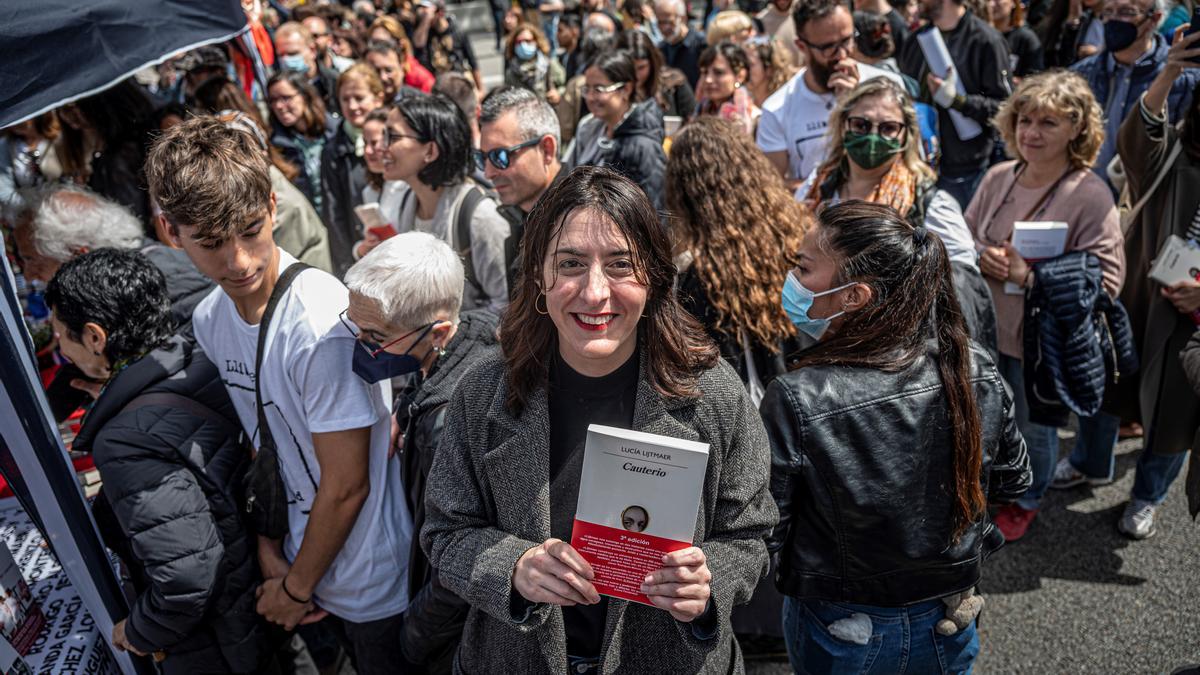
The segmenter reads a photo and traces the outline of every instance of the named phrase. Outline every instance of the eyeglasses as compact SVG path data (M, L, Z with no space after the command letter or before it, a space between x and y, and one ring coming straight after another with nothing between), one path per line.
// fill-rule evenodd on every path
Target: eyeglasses
M865 135L872 133L872 131L877 130L880 136L890 139L895 139L900 137L907 127L904 123L892 121L883 121L876 123L869 119L855 116L846 119L845 128L849 131L856 134Z
M811 49L826 57L840 50L845 50L849 51L854 41L859 35L858 31L854 31L852 35L843 39L821 44L817 44L810 42L803 38L799 38Z
M290 101L302 95L298 92L293 94L276 96L268 98L268 105L273 106Z
M620 82L607 85L583 85L581 88L581 92L583 96L602 93L606 94L614 92L624 87L627 83L625 82Z
M476 168L482 172L485 168L485 157L497 170L507 170L515 156L520 150L537 145L541 140L541 136L510 147L493 149L489 151L474 150L472 154Z
M1108 21L1114 19L1130 22L1134 22L1141 17L1151 15L1150 11L1136 9L1129 7L1123 7L1118 10L1107 9L1099 13L1099 18L1103 21Z
M424 330L426 332L439 322L434 322L423 325L381 346L376 343L365 338L361 332L347 319L348 308L339 314L339 319L343 325L357 341L360 347L367 351L371 358L376 357L390 347L415 334Z
M409 138L421 142L426 142L425 139L415 135L402 133L385 127L383 134L383 140L385 147L389 147L402 138Z

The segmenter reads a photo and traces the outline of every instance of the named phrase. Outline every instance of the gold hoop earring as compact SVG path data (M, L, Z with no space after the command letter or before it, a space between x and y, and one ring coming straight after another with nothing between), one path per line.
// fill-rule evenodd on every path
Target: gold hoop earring
M548 315L548 304L545 312L537 308L537 299L545 299L545 293L540 293L535 300L534 308L537 313L543 315Z

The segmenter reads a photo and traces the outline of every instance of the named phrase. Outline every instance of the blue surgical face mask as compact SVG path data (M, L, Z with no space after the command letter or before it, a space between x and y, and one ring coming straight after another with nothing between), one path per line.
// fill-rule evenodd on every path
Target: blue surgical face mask
M299 54L293 55L284 55L280 57L279 62L280 67L286 71L292 71L304 73L308 73L309 67L303 56Z
M422 360L411 354L413 348L423 340L437 323L435 322L426 327L405 353L397 355L384 351L380 351L372 357L372 353L381 348L377 345L360 340L353 350L352 365L353 372L366 382L371 384L420 370Z
M825 318L812 318L808 314L815 298L830 294L852 286L855 282L850 283L818 293L813 292L802 284L793 274L789 273L786 278L782 293L782 306L788 317L797 329L817 340L821 339L833 319L845 314L844 310Z
M527 61L535 57L537 50L535 43L523 42L516 45L514 51L516 58L522 61Z

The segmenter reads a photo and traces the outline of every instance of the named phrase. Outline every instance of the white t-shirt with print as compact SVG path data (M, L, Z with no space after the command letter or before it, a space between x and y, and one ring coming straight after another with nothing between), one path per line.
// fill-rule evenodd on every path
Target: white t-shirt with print
M278 449L281 471L288 494L289 533L283 543L285 557L291 562L299 551L322 474L312 444L312 434L372 427L369 460L370 493L342 549L315 589L315 602L335 616L353 622L373 621L402 613L408 606L407 569L413 530L404 495L398 459L387 457L390 426L390 392L386 381L369 386L350 370L355 338L338 318L349 302L348 290L333 276L313 268L298 275L279 302L271 319L262 368L262 396L266 418ZM254 384L258 326L245 323L227 294L218 286L197 307L192 318L197 341L218 368L244 429L253 431L257 443L257 417ZM296 259L280 249L280 273Z
M789 173L791 177L803 180L824 160L828 120L836 102L836 97L832 92L821 94L812 91L805 82L804 77L807 69L803 69L764 101L756 135L756 143L765 153L787 151L789 160ZM887 77L903 87L903 80L898 74L868 65L858 63L859 83L878 77Z

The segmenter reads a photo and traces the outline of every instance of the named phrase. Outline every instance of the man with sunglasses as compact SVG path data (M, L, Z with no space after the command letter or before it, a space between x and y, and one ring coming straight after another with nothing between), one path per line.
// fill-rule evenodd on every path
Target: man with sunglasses
M558 118L552 107L530 90L517 87L502 87L489 94L481 103L480 126L480 148L475 154L476 166L492 184L503 206L499 210L511 226L510 240L506 248L506 262L510 278L509 289L514 288L512 277L517 263L516 256L526 217L538 200L562 174L559 158L560 130Z
M900 75L854 61L851 57L855 32L851 13L842 0L800 0L795 6L792 16L796 34L796 44L808 65L764 102L756 136L757 144L776 168L795 188L817 168L825 156L828 119L838 97L854 88L861 81L884 76L903 86Z
M1105 139L1092 170L1108 181L1107 167L1115 155L1118 132L1122 122L1135 108L1143 95L1167 67L1169 43L1155 30L1164 14L1162 0L1110 0L1099 15L1104 24L1106 50L1075 63L1070 68L1086 79L1104 113ZM1175 78L1170 82L1165 112L1170 123L1183 119L1193 91L1200 79L1200 72L1194 69L1185 69L1177 74L1169 69L1166 76Z
M951 194L965 210L991 161L995 136L990 120L995 116L1001 103L1011 94L1008 47L1005 38L992 26L969 10L962 0L921 0L920 11L926 25L918 31L939 30L954 65L953 75L943 78L931 73L918 39L908 39L898 59L901 71L921 84L923 102L936 105L942 153L939 169L938 187ZM981 132L967 138L960 136L950 111L978 123Z

